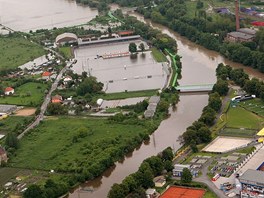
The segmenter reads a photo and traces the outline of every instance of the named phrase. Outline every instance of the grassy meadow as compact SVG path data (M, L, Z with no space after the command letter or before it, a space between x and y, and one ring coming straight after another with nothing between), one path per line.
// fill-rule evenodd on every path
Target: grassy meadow
M6 134L13 131L17 132L17 130L24 128L25 125L30 122L33 118L32 116L9 116L8 118L0 120L0 134Z
M53 117L42 123L30 133L23 138L20 143L20 147L17 151L15 157L10 159L10 166L33 169L46 170L52 169L69 172L75 171L87 167L93 167L98 164L102 163L101 159L109 160L118 152L125 146L129 146L131 143L130 141L141 133L147 133L147 127L139 124L125 124L109 123L108 119L96 118L66 117Z
M44 49L40 46L36 44L29 41L22 37L5 37L7 38L0 37L0 70L12 69L16 68L21 65L38 57L45 54L45 53Z
M240 102L239 105L240 106L244 108L249 111L254 112L256 114L264 117L264 102L257 98L253 100L249 100L242 102Z
M29 82L29 83L24 84L15 89L15 91L14 95L10 96L0 97L0 104L12 104L16 105L33 106L38 106L42 101L44 97L45 93L44 93L48 86L47 84L33 82Z
M260 124L260 123L264 121L264 119L261 117L253 113L242 108L238 106L236 108L232 107L228 110L227 115L227 127L238 128L257 129L261 127Z
M151 53L156 61L159 62L167 62L167 59L165 55L156 48L154 47L151 48Z

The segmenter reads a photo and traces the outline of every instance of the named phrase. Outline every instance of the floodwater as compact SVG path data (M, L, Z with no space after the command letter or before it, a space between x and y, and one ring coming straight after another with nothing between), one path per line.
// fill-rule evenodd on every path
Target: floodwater
M150 136L150 140L147 144L142 144L140 148L137 149L132 153L126 156L124 160L115 164L115 166L105 171L103 175L88 183L83 185L92 187L96 190L92 192L79 191L78 189L72 194L70 194L70 197L75 198L85 198L89 197L96 198L103 198L107 197L107 194L111 187L115 183L119 183L128 175L136 171L143 160L149 157L157 154L161 151L170 146L176 149L180 148L180 144L177 140L179 135L181 135L189 125L201 115L202 109L207 103L208 95L187 95L181 96L180 100L181 100L177 106L177 112L170 111L171 117L163 121L156 131Z
M130 91L146 90L153 89L160 89L164 87L167 80L167 75L165 71L164 67L168 67L167 64L157 63L153 58L149 51L142 53L138 53L133 59L129 56L103 59L100 56L112 54L128 53L129 42L122 42L108 44L87 46L86 46L75 49L75 57L77 62L72 68L73 71L80 74L84 71L91 75L96 77L98 81L104 83L104 91L107 93ZM129 41L134 42L138 45L144 41L139 40L134 41Z
M75 0L0 0L0 23L14 30L28 32L31 30L44 29L50 29L54 27L60 27L71 26L86 23L96 16L99 12L97 10L89 8L89 7L76 4Z
M150 156L155 155L166 147L170 146L177 150L180 146L177 139L193 121L200 117L203 108L207 103L208 95L185 95L180 97L180 101L177 105L176 111L170 111L171 115L168 119L164 120L159 127L150 137L150 141L126 156L124 160L115 164L115 165L104 172L102 176L84 185L94 187L95 191L92 193L75 190L69 197L76 198L105 198L113 183L119 183L128 175L136 171L144 159ZM98 12L87 7L77 5L74 0L0 0L0 23L1 23L15 30L26 31L44 28L48 28L68 26L84 23L96 16ZM191 42L166 28L166 27L153 23L151 23L152 26L161 30L176 39L178 44L178 52L182 57L182 79L178 82L183 85L214 83L216 79L215 74L215 69L218 63L222 62L237 68L244 68L249 75L264 79L264 75L252 69L236 63L229 61L221 56L217 53L206 49ZM150 24L150 21L145 20L141 18L145 22ZM137 15L138 19L141 16Z
M116 163L114 167L112 167L105 171L101 177L96 178L96 179L85 184L82 186L89 186L94 188L94 192L84 192L77 189L68 197L73 198L102 198L107 197L107 194L114 183L119 183L128 175L136 171L143 160L158 153L169 146L176 150L181 146L177 140L180 135L196 120L200 117L203 107L207 105L208 95L181 95L176 111L170 111L171 115L168 119L164 120L156 131L151 135L150 140L147 144L142 144L140 148L131 153L122 161ZM176 39L178 44L178 54L182 56L182 79L178 81L181 85L204 84L208 84L215 83L216 79L215 74L215 70L218 64L222 62L236 68L242 68L252 77L256 77L264 80L264 75L250 68L244 66L240 64L234 63L224 58L217 53L206 49L189 41L165 27L161 25L156 24L144 19L139 15L133 14L139 19L149 24Z
M144 100L148 98L146 97L137 97L135 98L131 98L116 100L104 100L101 106L100 107L104 109L107 108L114 108L120 106L118 107L122 107L128 105L134 105L138 103L143 101Z

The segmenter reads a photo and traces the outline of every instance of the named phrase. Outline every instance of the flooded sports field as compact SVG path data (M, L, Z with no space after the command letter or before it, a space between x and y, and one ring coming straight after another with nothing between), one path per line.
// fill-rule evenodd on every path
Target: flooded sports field
M146 51L142 54L140 51L137 56L132 58L130 55L120 56L113 58L105 58L106 56L120 54L124 54L128 53L129 42L117 42L119 43L114 43L99 45L95 45L80 47L75 50L75 58L77 59L77 63L73 67L74 72L80 74L84 71L91 75L96 77L98 81L104 83L104 91L108 93L131 91L145 90L152 89L159 89L164 87L167 81L167 77L168 69L167 63L157 63L152 56L151 51ZM138 40L134 41L138 46L142 41Z

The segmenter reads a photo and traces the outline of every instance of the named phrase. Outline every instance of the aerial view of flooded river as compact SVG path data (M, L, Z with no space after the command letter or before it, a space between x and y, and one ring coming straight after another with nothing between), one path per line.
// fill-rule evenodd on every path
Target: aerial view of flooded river
M76 4L75 0L10 0L0 0L0 23L6 26L15 30L20 31L29 32L30 30L45 29L50 29L54 27L64 27L76 25L86 23L96 16L99 12L97 10L89 8L89 7Z

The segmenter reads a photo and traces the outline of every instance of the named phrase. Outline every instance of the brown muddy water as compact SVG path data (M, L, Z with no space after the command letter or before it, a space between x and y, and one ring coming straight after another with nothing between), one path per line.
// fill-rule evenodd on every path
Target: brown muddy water
M50 29L54 27L60 27L71 26L85 23L89 21L97 15L98 11L90 8L86 6L79 5L73 0L0 0L0 23L10 28L18 31L29 32L30 30L45 29Z
M143 160L150 156L155 155L170 145L175 150L181 147L176 139L183 133L188 126L200 116L203 108L207 103L208 95L182 95L175 111L170 111L171 116L162 122L158 129L150 136L150 141L142 145L133 152L127 155L124 160L115 164L115 166L108 169L99 177L94 180L82 185L83 186L89 186L94 188L93 193L76 190L68 196L72 198L105 198L113 183L119 183L128 175L136 171ZM48 28L68 26L84 23L97 15L97 11L84 6L79 6L72 0L0 0L0 23L1 23L15 30L26 31L44 28ZM215 72L217 64L222 62L230 65L236 68L243 68L251 76L263 79L264 75L250 68L244 66L240 64L234 63L224 58L217 53L206 49L189 41L165 27L161 25L156 24L144 19L139 15L132 13L139 19L149 24L176 39L178 44L178 52L182 57L182 79L178 81L182 85L213 83L216 81Z
M168 119L164 120L156 131L151 136L148 144L142 144L140 148L136 149L133 153L131 153L121 162L117 162L114 167L112 167L105 171L102 176L82 185L94 188L94 192L85 192L77 189L68 197L73 198L102 198L107 197L107 194L111 187L115 183L119 183L128 175L136 171L144 159L158 153L168 146L170 146L175 150L179 149L181 146L177 140L178 138L185 130L189 126L200 117L203 107L207 105L208 95L181 95L176 111L170 111L171 115ZM134 13L129 13L135 16L140 20L165 33L177 40L178 48L178 53L182 58L182 79L178 81L182 85L205 84L215 83L216 79L215 74L215 70L218 64L222 62L236 68L242 68L252 77L263 79L264 75L252 69L226 59L216 52L204 48L189 41L185 38L167 28L168 27L153 23L139 15Z

